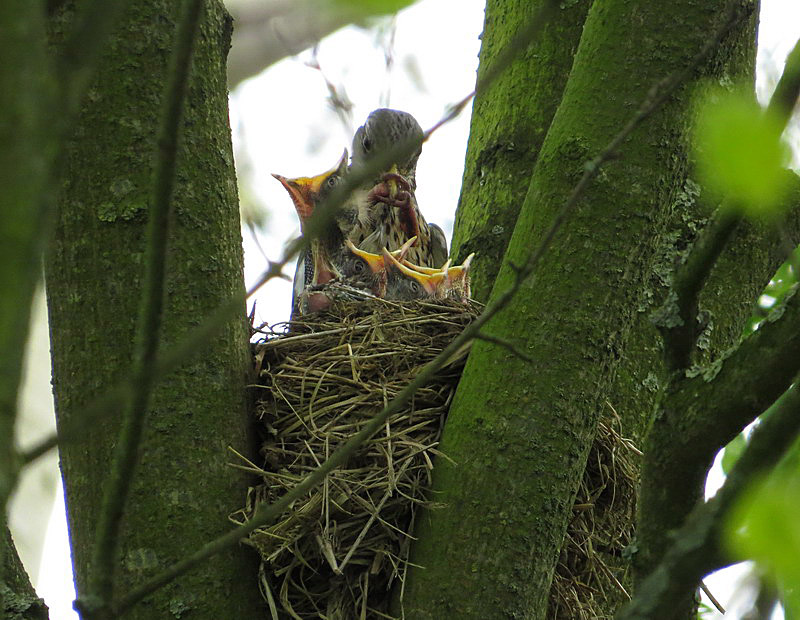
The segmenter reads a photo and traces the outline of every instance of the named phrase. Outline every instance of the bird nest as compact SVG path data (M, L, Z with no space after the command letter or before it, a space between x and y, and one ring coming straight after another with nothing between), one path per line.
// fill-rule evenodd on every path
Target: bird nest
M324 483L297 501L276 522L253 531L247 541L261 555L259 581L272 618L323 618L342 620L353 618L393 618L389 611L392 595L402 603L402 585L407 568L414 526L420 507L437 508L428 498L435 458L447 458L437 450L446 414L466 359L466 349L449 360L447 365L342 466L328 475ZM258 372L256 410L262 435L263 466L247 465L260 476L260 482L249 490L246 505L236 516L237 521L247 520L259 503L275 501L304 478L379 411L477 315L477 305L450 301L398 303L384 300L338 301L325 311L292 324L290 333L270 333L255 347ZM632 496L632 473L625 464L631 452L620 436L605 425L592 452L597 464L584 481L551 593L551 618L584 618L598 596L597 578L603 583L619 572L597 557L592 541L621 548L629 539L614 526L595 528L598 502L618 508L620 495ZM633 516L626 503L625 517Z
M597 434L591 447L585 471L573 507L572 519L568 526L551 587L547 617L551 620L610 620L621 605L631 600L625 585L630 585L630 564L627 551L633 539L641 452L619 432L619 418L611 407L610 412L599 422Z

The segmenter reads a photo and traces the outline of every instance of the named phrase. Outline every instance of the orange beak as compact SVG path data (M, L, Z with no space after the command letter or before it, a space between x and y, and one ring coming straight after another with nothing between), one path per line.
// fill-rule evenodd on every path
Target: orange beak
M385 267L384 262L384 257L381 255L371 253L360 249L355 246L350 239L346 239L345 242L348 248L351 252L365 261L373 274L377 274L384 270Z
M384 247L383 252L384 260L387 270L392 269L396 269L405 276L412 278L418 282L429 295L434 296L439 286L445 277L444 272L433 274L427 274L410 268L400 262L389 252Z
M332 168L316 176L308 177L287 178L281 175L273 174L272 176L278 180L289 193L302 224L312 216L318 199L324 186L334 174L343 173L348 155L346 149L338 163Z

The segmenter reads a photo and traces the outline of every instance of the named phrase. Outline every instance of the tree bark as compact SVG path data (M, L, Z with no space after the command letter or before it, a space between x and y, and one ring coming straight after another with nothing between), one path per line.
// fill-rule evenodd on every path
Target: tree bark
M696 78L671 97L619 148L620 161L607 165L585 193L534 274L511 305L486 330L492 335L509 341L536 361L527 364L504 348L487 342L475 342L450 413L441 448L456 464L440 459L434 474L435 500L447 505L424 516L413 558L415 566L406 583L405 617L544 617L552 574L600 410L615 399L615 382L640 312L639 302L658 263L665 233L681 214L674 201L687 176L687 131L691 117L689 106ZM680 2L669 6L617 0L591 6L562 99L539 153L526 196L490 300L507 288L515 275L510 265L523 263L543 237L590 159L601 151L632 116L653 84L689 64L719 23L725 2ZM749 20L723 41L720 52L705 65L703 74L720 78L732 55L752 58L754 20ZM652 408L633 412L642 428ZM517 91L515 101L526 100L526 93ZM652 402L658 387L646 398Z
M478 93L474 101L462 190L457 211L451 255L459 265L472 252L478 252L482 259L473 263L470 276L473 297L484 302L489 295L527 191L527 183L567 81L591 0L578 0L557 11L528 49L519 51L519 55L490 87ZM513 35L525 26L543 0L489 0L487 4L478 75L479 82L510 43Z
M17 553L9 530L4 528L3 538L0 542L2 562L2 574L0 574L0 611L5 620L46 620L48 616L48 609L43 600L38 597L23 566Z
M133 356L132 346L143 274L144 235L160 109L179 2L131 1L110 42L67 148L56 233L46 266L53 360L53 378L59 431L78 422L86 405L125 378ZM244 308L209 341L196 343L205 352L161 380L153 393L136 475L125 513L115 583L116 597L230 528L227 516L241 505L248 480L230 467L228 445L249 454L245 388L249 368L248 337ZM161 351L182 337L226 300L243 292L241 236L227 109L225 64L232 24L220 1L208 0L196 45L182 126L168 264L167 297ZM131 618L170 617L188 613L197 618L254 617L261 605L256 585L255 556L239 547L222 554L164 588L128 613ZM85 591L102 489L117 436L119 411L110 411L86 428L81 440L60 446L78 595ZM56 46L71 26L72 11L65 6L52 19L53 36Z

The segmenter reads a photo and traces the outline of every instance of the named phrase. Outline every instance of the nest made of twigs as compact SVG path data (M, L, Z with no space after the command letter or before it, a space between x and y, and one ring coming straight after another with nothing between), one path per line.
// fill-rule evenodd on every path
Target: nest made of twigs
M331 618L388 617L389 593L394 582L405 574L415 515L419 505L428 505L426 495L444 419L467 355L465 350L454 358L398 413L342 467L329 474L325 483L296 503L273 525L253 531L248 542L261 553L261 586L275 618ZM456 302L421 302L402 303L374 300L366 302L336 301L329 310L293 324L290 334L268 338L256 348L260 365L257 412L263 431L261 485L250 490L249 509L257 502L272 502L294 486L381 409L476 316L475 307Z
M619 418L611 407L611 414L602 417L588 458L586 468L574 503L572 519L568 526L551 587L547 618L554 620L610 620L618 608L630 599L627 587L630 582L629 562L624 554L633 539L641 452L619 432Z
M255 530L247 540L262 557L259 579L272 618L327 618L333 620L357 618L390 618L390 589L405 576L417 510L422 506L433 507L429 495L434 458L445 458L437 449L447 410L467 356L464 349L369 441L345 465L331 473L323 484L293 504L273 525ZM263 432L262 466L249 465L262 481L250 491L240 519L247 519L259 502L273 502L303 479L388 402L476 316L477 306L451 302L338 301L325 311L294 323L287 334L270 333L256 348L258 423ZM624 568L613 563L630 539L636 471L634 450L607 421L601 424L578 497L551 591L549 618L600 618L597 612L622 591Z

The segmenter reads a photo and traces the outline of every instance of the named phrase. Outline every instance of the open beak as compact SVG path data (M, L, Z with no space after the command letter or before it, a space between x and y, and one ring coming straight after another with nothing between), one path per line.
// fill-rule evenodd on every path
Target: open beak
M360 249L355 246L350 239L346 239L345 242L348 248L351 252L365 261L373 274L377 274L384 270L384 257L381 255L371 253Z
M312 250L312 255L314 263L314 268L313 285L323 285L340 276L338 270L333 266L323 245L319 240L315 239L311 242Z
M383 249L384 263L387 269L396 269L406 276L412 278L418 282L429 295L435 295L439 285L444 279L444 272L433 274L427 274L410 268L400 262L389 252L385 248Z
M314 204L312 197L309 192L309 177L303 177L290 179L278 174L271 175L278 180L288 192L302 223L309 219L313 213Z
M313 213L318 198L325 184L331 176L342 171L348 156L346 149L343 155L334 167L316 176L308 177L287 178L277 174L271 175L281 183L290 195L302 223L310 218Z
M400 260L403 264L411 269L430 275L442 273L447 273L450 266L451 261L449 258L441 268L435 268L427 267L416 265L405 259Z

